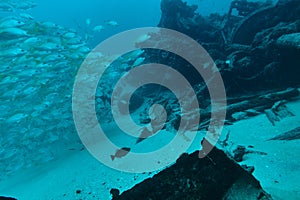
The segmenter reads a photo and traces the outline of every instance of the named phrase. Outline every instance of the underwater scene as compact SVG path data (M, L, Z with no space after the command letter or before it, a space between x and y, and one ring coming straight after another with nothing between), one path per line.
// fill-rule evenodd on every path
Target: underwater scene
M300 0L127 0L90 0L82 1L52 0L0 0L0 200L214 200L300 200Z

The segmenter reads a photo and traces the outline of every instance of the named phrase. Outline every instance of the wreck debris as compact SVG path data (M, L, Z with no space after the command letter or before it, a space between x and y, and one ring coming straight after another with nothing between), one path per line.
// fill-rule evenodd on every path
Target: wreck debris
M253 116L256 112L250 109L258 110L257 107L260 110L270 108L277 102L283 100L288 100L295 97L299 96L299 91L296 89L292 88L288 88L288 89L282 91L274 92L270 92L270 93L250 98L246 98L246 100L243 100L239 102L235 102L228 105L226 109L227 116L231 116L235 113L245 111L249 113ZM203 127L204 123L208 124L206 120L210 118L210 111L202 111L201 115L202 123L201 123L199 127ZM233 122L235 118L230 117Z
M243 169L251 174L253 173L255 169L254 166L241 165L241 166Z
M258 7L253 5L249 6L251 2L243 0L234 1L232 8L226 15L212 14L206 17L196 12L197 7L188 5L179 0L172 1L168 0L162 0L162 16L159 25L160 27L174 29L188 35L200 43L208 52L214 60L221 73L226 87L226 91L228 95L235 94L247 94L247 92L260 91L286 87L293 87L300 84L300 79L296 76L300 71L296 66L299 65L299 61L300 51L295 51L299 42L293 39L300 31L300 18L298 12L300 9L300 5L297 1L289 0L276 3L267 2L260 3L260 9L250 9L246 16L233 16L232 9L252 7ZM176 57L172 59L172 63L182 63ZM167 59L161 59L163 63L172 64ZM189 74L195 74L188 69L183 72Z
M273 27L280 23L285 22L289 22L294 21L298 19L297 12L297 7L299 7L299 2L292 0L281 0L276 4L267 3L265 4L261 4L260 8L253 12L248 14L246 18L240 21L233 32L232 39L232 43L245 44L251 44L256 34L264 30L265 29Z
M224 79L227 94L229 94L227 112L227 120L236 121L265 112L274 123L285 117L294 115L285 107L285 102L299 96L299 92L296 88L300 85L299 76L298 62L291 62L289 57L293 57L293 61L299 58L300 52L296 50L293 54L289 53L297 48L298 43L291 38L300 32L299 14L300 6L289 0L285 2L279 0L278 5L266 4L259 10L251 12L256 9L240 10L240 16L221 16L217 14L205 17L195 12L197 7L188 5L179 0L162 0L162 17L158 26L177 30L190 36L200 43L209 53L215 61ZM114 199L139 198L150 198L155 199L155 194L164 199L181 198L180 194L191 195L201 183L195 182L190 179L177 177L179 171L178 164L189 167L189 170L195 168L198 172L202 170L195 163L191 163L186 160L189 156L185 154L179 159L175 165L165 170L153 178L149 179L118 196ZM205 100L206 89L199 79L193 79L193 86L199 85L197 92L201 106L201 123L198 130L207 128L210 122L211 111ZM252 153L266 156L266 153L254 150L252 145L247 147L240 145L229 155L237 162L243 161L246 154ZM178 70L182 70L186 74L194 74L190 66L185 69L179 68L187 65L178 58L169 54L159 57L161 62L170 65L177 64ZM278 136L271 139L300 139L300 129L296 129L289 132L284 136ZM203 159L208 165L219 169L219 159L213 153ZM168 122L176 125L180 119L179 114ZM229 131L224 141L219 143L223 146L228 146ZM268 199L263 193L259 193L254 199ZM161 194L162 187L165 192L177 188L173 193ZM245 166L248 172L253 172L254 168ZM289 74L296 74L291 82ZM190 171L182 170L185 177ZM235 1L240 3L241 7L245 1ZM188 187L181 186L191 182ZM197 199L203 194L198 192ZM230 190L227 190L226 194L230 194Z
M297 89L293 88L289 88L281 91L274 92L270 92L266 94L260 94L262 95L240 97L241 101L237 97L236 99L230 98L227 104L226 110L227 115L227 119L225 120L225 124L229 124L236 121L254 116L264 112L272 124L275 125L275 121L280 121L280 118L284 118L290 116L294 116L294 114L288 110L286 106L284 105L282 100L289 100L293 98L298 97L300 93ZM204 110L200 110L201 116L201 121L198 127L198 130L204 130L209 126L211 113L210 109L206 109ZM179 118L176 119L179 120Z
M242 146L243 145L238 145L236 149L234 150L233 151L233 158L236 162L240 162L243 161L243 157L246 153L246 147Z
M283 35L277 39L276 44L278 47L287 48L294 48L296 50L300 50L300 33L293 33L291 34L287 34Z
M275 122L279 122L280 120L278 116L270 109L266 109L268 110L265 110L265 113L268 119L272 124L274 126L275 126Z
M285 105L286 101L284 99L283 101L279 101L274 104L271 109L273 109L271 110L282 119L283 118L291 116L295 116L292 112L288 110L287 106Z
M279 122L281 119L292 116L295 116L292 112L288 110L287 106L285 105L286 101L278 101L273 105L271 109L264 110L267 117L272 124L274 126L275 126L275 122Z
M265 23L269 22L265 20L261 20L264 15L264 19L268 17L269 18L273 17L267 14L273 10L275 6L273 5L269 5L271 6L264 7L259 9L254 12L250 13L248 13L248 16L240 22L238 24L234 29L232 33L232 38L229 40L233 43L236 43L241 44L250 45L254 38L256 34L265 28L267 28ZM277 22L273 24L276 26Z
M264 152L252 150L248 150L245 146L239 145L233 150L233 153L232 151L233 157L232 155L233 159L237 162L241 162L244 161L244 155L247 154L253 153L255 154L264 155L268 155Z
M137 185L119 195L114 189L113 200L138 199L232 199L238 195L241 199L255 199L259 198L265 200L272 198L261 188L260 184L252 175L226 156L221 150L214 148L210 153L210 158L214 160L216 166L206 157L202 159L198 159L198 152L195 152L189 155L185 154L180 157L173 166L170 167Z
M223 141L219 141L219 145L220 144L222 148L224 148L228 146L228 143L231 131L228 131L226 135L224 140Z
M293 140L300 139L300 127L296 127L298 128L295 128L291 130L279 135L267 140L267 141L274 140Z
M261 6L265 3L257 2L249 2L246 0L235 0L231 2L231 5L229 10L228 15L231 16L234 9L236 9L238 11L238 15L241 16L246 16L258 9L262 7Z

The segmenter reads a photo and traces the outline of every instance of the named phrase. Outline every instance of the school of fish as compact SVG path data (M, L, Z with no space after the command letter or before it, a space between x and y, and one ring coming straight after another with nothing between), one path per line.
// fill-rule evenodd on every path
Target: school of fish
M21 168L29 167L35 163L45 162L52 159L55 151L60 151L52 147L49 150L49 144L74 138L76 134L72 120L71 103L73 80L80 65L90 50L82 39L77 34L75 30L70 30L51 22L41 22L37 21L31 16L25 13L20 13L0 18L0 86L1 90L0 97L1 101L0 110L0 147L0 176Z
M72 93L75 76L81 64L91 50L86 44L85 40L77 34L76 30L68 29L52 22L43 22L35 20L33 17L25 12L11 12L8 16L0 18L0 87L1 91L0 96L1 101L0 108L0 177L6 175L19 169L25 168L52 160L62 151L62 147L79 141L74 125L72 113ZM121 76L127 70L143 62L145 58L139 58L143 51L141 50L120 57L119 62L117 62L118 69L113 68L104 79L115 79L114 75ZM104 108L109 108L109 102L101 98L97 100L97 106ZM6 7L10 7L15 8L13 4L3 3L6 1L1 1L0 6L2 10ZM110 91L100 91L99 97L103 97ZM99 117L105 117L108 111L103 109ZM104 28L100 26L95 28L97 32ZM27 3L29 10L34 4ZM109 22L113 26L117 25L115 21ZM24 10L28 9L24 6Z

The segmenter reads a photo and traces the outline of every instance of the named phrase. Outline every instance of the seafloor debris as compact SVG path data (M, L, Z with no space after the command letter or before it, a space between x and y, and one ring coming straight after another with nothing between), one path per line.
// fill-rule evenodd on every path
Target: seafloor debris
M286 105L284 103L287 101L279 101L274 104L271 109L269 109L265 110L265 113L270 122L271 122L273 126L275 126L275 122L279 122L282 119L286 117L293 116L295 115L290 111L288 109Z
M280 120L278 116L270 109L266 109L268 110L265 110L265 113L268 119L272 124L274 126L275 126L275 122L279 122Z
M117 189L114 188L110 190L110 194L111 194L113 199L117 199L120 194L120 191Z
M246 147L240 145L239 144L235 150L233 150L233 158L236 162L240 162L243 161L243 157L246 153Z
M299 92L297 89L293 88L289 88L283 91L271 92L257 96L253 96L245 98L242 97L240 102L238 102L238 97L235 101L231 98L229 105L226 108L227 115L229 116L234 114L243 112L243 117L247 118L245 117L256 115L257 111L262 111L265 109L271 108L272 113L276 112L277 113L276 117L279 116L282 118L287 116L291 116L293 115L284 105L280 104L280 106L274 106L274 102L275 103L282 100L289 100L298 96L299 96ZM210 116L210 111L205 112L205 111L201 113L202 122L203 121L208 120ZM236 119L232 116L230 116L231 120L235 121Z
M298 13L300 9L300 4L295 0L280 1L276 4L263 4L260 10L248 13L246 16L232 16L215 14L205 17L196 12L197 7L188 5L179 0L172 1L168 0L161 0L162 16L158 26L177 30L188 35L200 43L208 52L215 61L221 73L226 87L226 91L228 95L235 94L248 94L254 91L255 92L286 87L293 87L300 84L300 80L297 75L300 71L298 67L300 52L294 50L298 43L295 37L300 31L300 17ZM179 58L175 58L168 57L159 59L163 62L172 63L182 63ZM248 9L247 4L251 1L239 1L239 7ZM190 67L184 70L184 74L195 74ZM178 65L178 71L184 65ZM190 77L192 83L197 81Z
M268 139L268 141L271 140L293 140L300 139L300 127L296 127L298 128L295 128L282 134L281 134L270 139Z
M239 7L241 11L239 16L231 16L215 14L206 17L196 12L197 7L189 5L180 0L161 0L162 15L158 26L176 30L186 34L200 43L208 52L215 61L224 81L228 97L227 117L233 121L262 113L267 109L266 113L269 113L270 119L274 114L276 121L293 114L284 106L284 100L288 101L300 95L297 89L300 84L299 73L300 75L299 46L298 35L300 31L300 5L298 1L292 0L280 0L273 4L265 4L260 10L252 9L242 10L246 3L251 1L240 1ZM207 180L218 180L217 178L208 175L223 169L218 163L214 153L209 155L216 165L207 158L203 159L208 164L197 165L197 161L189 162L186 157L180 158L175 165L167 169L120 195L114 195L114 199L146 198L157 199L161 198L167 199L220 199L224 197L210 197L206 192L213 192L216 187ZM146 60L160 62L173 67L188 77L198 96L200 104L201 122L200 127L206 129L211 115L208 102L209 96L207 89L203 85L203 80L195 76L195 72L192 67L174 55L163 52L155 53L146 51ZM269 140L288 140L299 139L299 127ZM242 161L246 153L256 153L262 155L267 154L241 146L235 152L236 161ZM194 178L201 174L204 167L200 166L209 166L205 170L209 170L195 182L193 178L188 176L194 168L197 172L193 173ZM226 190L228 194L234 194L234 199L249 199L250 196L245 197L237 195L236 191L229 192L224 185L220 187ZM169 121L175 125L180 122L180 114L175 110L176 116ZM162 97L173 100L165 91L165 95L161 94L155 97L161 101ZM252 199L265 199L264 195L257 195ZM178 169L180 164L188 168ZM226 138L222 145L228 146ZM196 190L200 187L206 185L205 189ZM220 192L225 190L219 189L216 195ZM178 172L182 172L182 177L180 177ZM209 171L211 168L218 170ZM253 167L248 170L253 172ZM224 183L220 179L218 183ZM159 53L165 55L160 57ZM166 108L171 109L172 105ZM161 41L166 43L171 41ZM201 183L202 179L206 183ZM196 198L192 195L197 194ZM234 173L233 169L230 174Z
M279 37L276 43L279 47L288 48L295 48L295 50L300 50L300 33L294 33L290 34L282 35L280 38Z
M241 165L242 168L246 171L251 174L253 173L255 169L254 166Z
M8 197L0 196L0 200L17 200L17 199L10 197Z
M247 154L253 153L255 154L264 155L268 155L265 153L260 151L250 150L245 147L246 146L238 145L233 151L232 154L234 155L232 156L235 161L238 162L242 162L244 159L244 155ZM231 156L230 154L229 156Z
M116 189L111 190L114 200L137 199L233 199L272 199L264 192L259 183L253 176L229 158L221 151L217 149L213 149L210 153L210 158L214 161L215 165L206 157L202 159L198 159L198 151L190 155L185 154L179 158L175 164L150 178L135 186L131 189L124 192L120 195Z
M258 11L247 13L247 16L221 16L216 14L206 17L201 16L201 13L196 13L197 6L191 6L179 0L172 1L168 0L161 0L161 6L162 14L159 26L172 29L177 30L190 36L199 42L205 48L215 61L221 73L226 89L228 104L226 110L228 119L225 122L235 121L262 113L265 111L271 120L272 114L281 118L285 115L293 115L285 109L276 110L272 107L277 101L288 100L299 95L299 90L290 88L285 90L281 89L291 87L296 88L300 85L299 72L299 51L294 51L293 46L285 45L284 47L276 45L276 41L282 36L288 34L300 32L300 17L296 13L300 7L292 1L280 2L277 4L264 4L262 8ZM193 68L187 63L181 59L169 53L146 51L145 53L146 61L153 62L159 61L174 68L188 78L196 93L200 104L201 122L198 129L204 129L208 126L211 114L210 109L209 95L201 77L197 76ZM181 118L180 112L175 108L175 104L173 98L164 90L158 90L162 93L150 97L155 102L159 102L167 106L168 114L172 115L167 120L176 130ZM155 45L155 42L170 43L172 38L168 41L155 40L159 37L151 34L151 38L145 42ZM238 6L242 8L246 6L247 1L240 1ZM142 116L141 122L148 122L147 117ZM286 13L286 8L293 8L292 12ZM274 13L281 17L274 19L272 17ZM138 95L146 97L147 93L141 93ZM174 103L168 103L161 99L168 99L168 101ZM282 37L279 41L283 42L286 37ZM252 22L259 21L259 26ZM285 40L291 40L290 36ZM269 113L267 109L272 109ZM259 17L264 15L268 17ZM170 130L167 124L167 130ZM245 32L246 37L242 34ZM152 88L152 92L156 90Z

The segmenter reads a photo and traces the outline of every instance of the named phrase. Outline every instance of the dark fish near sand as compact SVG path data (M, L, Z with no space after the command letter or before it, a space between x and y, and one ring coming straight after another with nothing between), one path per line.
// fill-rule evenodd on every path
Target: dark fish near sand
M136 142L136 144L137 144L141 142L151 136L153 133L150 131L145 127L142 131L139 137Z
M123 148L117 150L115 154L116 155L111 155L112 162L115 158L121 158L125 156L129 153L131 149L127 147L123 147Z

